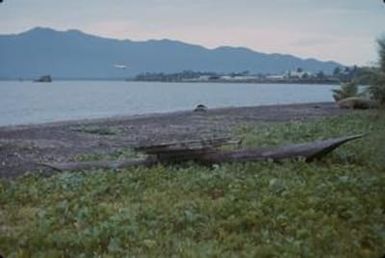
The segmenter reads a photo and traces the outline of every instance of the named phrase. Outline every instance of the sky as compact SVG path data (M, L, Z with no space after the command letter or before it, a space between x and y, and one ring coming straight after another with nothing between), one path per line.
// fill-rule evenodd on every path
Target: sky
M212 48L223 46L237 46L246 47L260 52L290 54L305 58L316 58L322 60L333 60L346 65L375 65L377 60L377 50L376 39L385 35L385 3L381 0L213 0L68 0L64 1L46 0L5 0L0 5L0 34L19 33L35 27L48 27L59 30L78 29L88 33L107 37L132 40L167 39L177 40Z

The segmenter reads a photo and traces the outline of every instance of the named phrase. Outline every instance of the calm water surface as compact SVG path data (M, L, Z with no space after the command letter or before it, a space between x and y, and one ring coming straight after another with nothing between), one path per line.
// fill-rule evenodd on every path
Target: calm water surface
M332 101L331 89L338 87L334 85L304 85L282 84L256 84L202 83L164 83L100 81L58 81L49 83L17 82L1 81L0 86L0 126L60 121L78 119L100 118L121 115L127 115L187 110L191 110L198 104L205 104L210 108L236 106L247 106L317 102Z

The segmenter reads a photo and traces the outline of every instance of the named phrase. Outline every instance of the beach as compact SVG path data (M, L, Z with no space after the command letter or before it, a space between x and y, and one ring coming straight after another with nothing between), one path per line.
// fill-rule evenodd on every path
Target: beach
M0 178L15 178L28 172L40 172L49 174L53 172L37 165L41 162L59 162L74 161L85 155L106 155L121 150L126 150L136 146L197 139L205 139L218 137L231 136L233 131L240 127L263 122L274 122L301 121L339 115L347 112L337 108L334 103L313 103L309 104L275 105L264 106L210 109L206 112L200 112L186 111L158 114L130 116L123 116L100 119L82 120L29 125L0 127Z

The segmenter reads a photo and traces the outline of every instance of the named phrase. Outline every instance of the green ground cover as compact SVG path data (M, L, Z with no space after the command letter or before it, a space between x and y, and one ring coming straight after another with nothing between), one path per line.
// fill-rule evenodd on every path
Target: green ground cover
M195 165L142 168L135 168L119 171L102 171L63 173L48 177L32 174L13 181L0 181L0 252L6 257L377 257L381 257L385 252L385 115L376 111L362 112L310 122L270 123L261 123L254 126L242 126L233 133L243 139L244 146L269 146L365 132L369 134L366 138L346 145L320 161L309 163L300 160L279 163L265 162L238 164L216 165L211 168Z

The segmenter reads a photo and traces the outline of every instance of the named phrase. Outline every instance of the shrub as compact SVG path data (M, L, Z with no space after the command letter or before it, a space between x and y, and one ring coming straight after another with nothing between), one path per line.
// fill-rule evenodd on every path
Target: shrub
M383 106L385 106L385 37L379 40L378 39L379 51L379 68L372 72L371 79L371 83L369 89L368 89L370 94L373 99Z
M339 101L343 99L351 97L355 97L359 96L358 89L358 85L353 81L345 83L343 83L341 84L341 88L339 89L333 89L333 98L336 100L334 101Z

